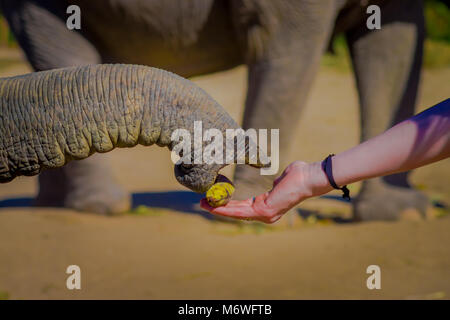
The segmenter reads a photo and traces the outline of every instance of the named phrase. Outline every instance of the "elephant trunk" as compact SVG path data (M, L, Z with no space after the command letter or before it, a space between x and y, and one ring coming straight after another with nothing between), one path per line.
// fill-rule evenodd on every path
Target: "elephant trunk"
M204 129L215 128L224 131L229 128L238 128L238 126L222 107L202 90L189 81L166 71L148 67L131 65L93 65L33 73L9 78L0 79L0 182L7 182L21 175L34 176L44 169L61 167L71 160L83 159L96 152L107 152L117 147L132 147L138 144L147 145L155 144L172 148L171 133L179 127L192 131L194 121L202 121ZM194 182L195 175L184 184L195 191L203 191L211 182L211 177ZM196 174L203 172L196 167ZM207 170L219 171L216 167Z

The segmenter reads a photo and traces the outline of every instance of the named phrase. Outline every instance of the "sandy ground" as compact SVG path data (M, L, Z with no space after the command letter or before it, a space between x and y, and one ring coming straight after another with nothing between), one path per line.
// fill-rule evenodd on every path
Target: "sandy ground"
M109 218L60 209L11 208L18 203L26 203L36 192L36 178L19 178L0 187L0 231L0 299L111 298L157 299L162 298L202 299L211 298L299 299L308 298L364 298L437 299L450 297L450 215L427 220L352 224L339 224L313 218L285 217L278 225L267 227L257 224L237 224L210 220L208 215L199 215L195 206L196 196L186 192L182 202L176 203L177 191L185 190L174 180L169 151L157 147L120 150L101 156L112 161L117 179L135 195L135 203L152 203L153 207L115 218ZM359 136L357 98L352 74L321 68L298 128L298 146L290 159L317 160L332 152L338 152L356 144ZM194 79L226 108L235 119L240 119L246 86L246 68L240 67L229 71ZM450 203L450 160L416 170L412 177L413 183L429 195L435 202ZM426 70L423 77L418 111L449 97L450 68L438 70ZM350 209L346 204L328 199L306 201L301 208L348 217ZM73 264L80 265L82 274L82 289L77 291L66 290L66 267ZM373 264L381 266L382 290L368 290L366 286L366 267ZM24 64L15 64L1 72L1 76L25 73L30 69ZM444 212L436 209L437 214Z

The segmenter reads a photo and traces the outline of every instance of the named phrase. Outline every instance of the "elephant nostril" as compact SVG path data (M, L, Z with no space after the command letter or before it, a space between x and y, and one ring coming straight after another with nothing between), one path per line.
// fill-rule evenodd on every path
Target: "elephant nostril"
M190 169L192 169L194 165L192 164L186 164L182 163L180 166L181 170L185 173L188 173Z

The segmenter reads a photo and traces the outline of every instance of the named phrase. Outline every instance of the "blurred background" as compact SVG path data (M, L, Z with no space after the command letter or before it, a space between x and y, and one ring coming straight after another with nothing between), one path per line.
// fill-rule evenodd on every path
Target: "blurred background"
M8 184L0 185L0 299L56 298L215 299L310 299L321 298L344 299L349 298L450 299L450 159L416 170L412 176L412 183L429 196L433 206L425 221L412 214L404 220L395 222L348 223L352 211L348 204L340 201L337 193L304 202L294 214L285 217L275 225L219 220L200 210L197 204L201 196L186 190L175 181L169 152L165 149L137 147L129 150L119 150L100 156L111 158L117 179L133 194L133 209L122 216L111 218L55 208L34 208L30 206L37 189L37 177L21 177ZM318 161L331 151L337 153L357 144L360 138L358 99L345 40L339 34L332 44L333 52L324 55L297 132L299 148L290 156L292 160ZM450 10L445 1L425 0L427 36L417 112L450 97ZM247 84L247 67L241 66L227 71L191 79L225 107L234 119L241 120ZM8 28L6 21L0 17L0 77L27 73L31 70ZM82 275L82 290L66 290L66 267L72 264L80 265ZM380 265L382 274L382 290L368 290L366 286L366 267L373 264ZM360 183L349 186L353 194L357 193ZM225 174L231 176L233 168L227 168Z

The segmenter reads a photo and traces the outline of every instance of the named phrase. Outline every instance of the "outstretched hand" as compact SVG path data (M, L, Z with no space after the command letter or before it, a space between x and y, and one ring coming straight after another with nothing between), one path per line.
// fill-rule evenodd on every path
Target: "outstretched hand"
M310 164L299 161L295 161L289 165L279 177L274 181L272 190L259 195L254 198L240 201L232 200L224 206L215 208L211 207L205 199L201 199L201 207L211 213L223 216L247 220L255 220L267 223L273 223L278 220L290 209L307 198L328 192L331 188L328 184L326 178L320 168L320 163L314 163Z
M354 147L337 155L333 158L334 180L344 185L354 182L380 176L407 171L418 167L450 157L450 120L450 98L438 104L413 117L401 122L385 132ZM286 168L280 177L275 180L271 190L254 198L241 201L231 201L223 207L214 208L208 205L206 199L201 199L201 207L214 214L248 220L257 220L267 223L272 223L280 219L283 214L300 202L308 198L324 194L332 190L326 174L322 170L320 162L308 163L295 161ZM418 131L421 137L428 137L419 144L417 138Z

